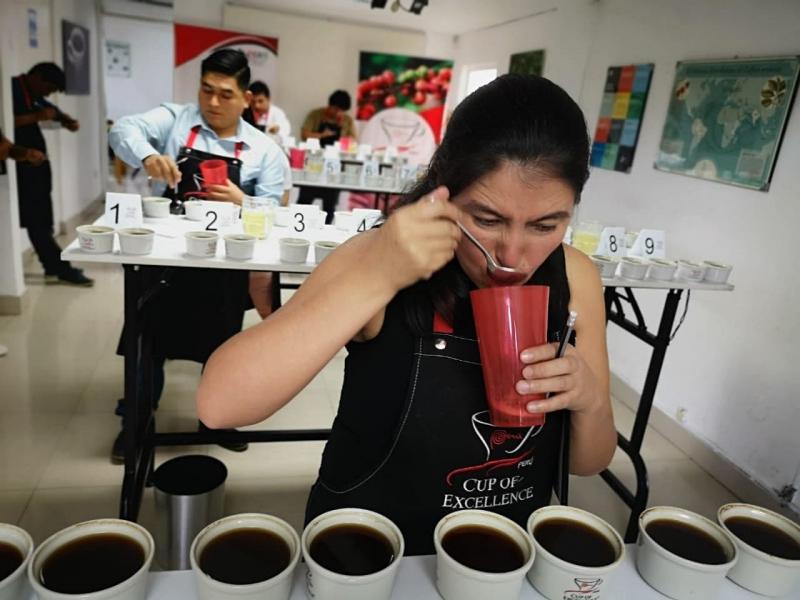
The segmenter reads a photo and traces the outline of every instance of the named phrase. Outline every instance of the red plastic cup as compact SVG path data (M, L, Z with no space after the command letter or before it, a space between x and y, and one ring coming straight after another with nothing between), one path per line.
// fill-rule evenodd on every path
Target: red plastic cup
M293 169L304 169L305 150L297 148L290 148L290 167Z
M522 379L523 364L520 358L522 350L547 343L549 286L506 286L484 288L470 292L471 301L477 333L485 387L491 423L496 426L509 427L527 427L544 424L545 414L528 412L526 405L529 401L544 398L544 394L520 395L516 390L516 383Z
M352 139L351 137L341 137L339 138L340 146L341 150L345 152L349 150Z
M228 164L223 160L217 159L203 160L199 166L203 179L204 185L223 185L226 183L228 176Z

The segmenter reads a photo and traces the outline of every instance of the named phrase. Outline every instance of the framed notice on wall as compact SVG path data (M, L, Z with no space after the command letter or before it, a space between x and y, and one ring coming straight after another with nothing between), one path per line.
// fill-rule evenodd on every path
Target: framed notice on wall
M687 61L677 63L676 75L655 167L661 170L764 191L768 189L783 135L796 92L800 56L713 61Z
M653 63L608 67L600 112L593 142L591 157L591 166L627 173L630 172L637 144L654 67Z

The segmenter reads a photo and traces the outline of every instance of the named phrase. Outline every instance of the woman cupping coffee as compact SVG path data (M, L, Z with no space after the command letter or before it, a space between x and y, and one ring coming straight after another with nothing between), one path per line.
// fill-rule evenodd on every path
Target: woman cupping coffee
M290 401L345 344L348 353L339 409L307 507L307 520L336 507L362 507L392 518L405 536L407 554L433 553L433 529L442 516L457 509L478 508L500 513L524 526L532 511L549 503L558 468L563 419L570 419L570 471L584 476L597 473L609 464L617 442L609 399L603 294L598 273L587 257L561 242L588 175L589 144L584 117L575 102L559 87L543 78L506 75L479 89L458 105L427 173L382 226L355 237L331 254L281 310L265 321L233 337L213 354L203 375L197 399L200 418L212 428L234 427L262 421ZM548 344L524 349L515 394L529 413L545 413L544 424L527 427L498 426L489 416L469 292L510 282L507 275L499 282L487 268L487 259L457 226L464 226L499 264L521 273L515 284L549 286ZM556 342L571 309L579 313L574 340L562 358L556 358Z

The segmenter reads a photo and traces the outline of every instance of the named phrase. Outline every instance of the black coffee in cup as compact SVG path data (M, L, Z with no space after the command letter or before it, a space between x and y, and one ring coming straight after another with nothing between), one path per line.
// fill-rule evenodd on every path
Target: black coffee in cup
M72 541L55 550L44 562L39 575L40 581L45 587L52 591L65 594L84 594L107 589L124 582L140 570L145 561L145 551L139 543L127 536L114 533L104 533L89 535Z
M370 527L357 524L343 524L329 527L318 534L310 544L309 553L315 562L326 569L343 575L356 576L366 575L380 571L391 564L395 556L394 548L385 535Z
M448 531L443 537L441 543L445 552L456 561L469 568L479 571L490 573L504 573L516 570L525 564L526 558L522 549L510 536L499 530L481 525L463 525Z
M709 534L698 528L681 521L670 519L658 519L647 524L645 530L658 545L671 552L687 560L710 565L718 565L727 563L729 559L722 544Z
M555 518L542 521L534 527L533 535L542 547L555 556L571 564L587 567L602 567L612 564L617 558L617 553L614 546L608 538L595 528L578 521L562 518Z
M216 537L207 544L201 553L199 560L199 568L214 580L233 585L246 585L265 581L279 574L289 566L291 559L291 549L282 537L274 532L258 528L242 528L229 531Z
M777 527L763 521L749 517L739 516L725 520L726 527L739 539L749 545L770 555L790 560L800 560L800 544L791 536Z
M0 542L0 583L15 571L21 565L24 560L24 557L21 551L15 546L4 542Z

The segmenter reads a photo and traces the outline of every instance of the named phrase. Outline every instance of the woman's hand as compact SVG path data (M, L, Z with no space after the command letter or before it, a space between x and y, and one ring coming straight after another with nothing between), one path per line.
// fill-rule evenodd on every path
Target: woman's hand
M394 212L376 233L381 262L384 266L383 270L391 278L398 291L423 279L428 279L452 259L461 237L461 232L456 223L461 217L461 211L448 200L449 194L447 188L442 186L415 203L401 208Z
M592 371L578 352L572 345L568 344L565 356L556 359L558 344L546 344L526 349L521 354L521 360L526 365L522 371L523 379L516 384L516 391L522 395L552 393L550 398L539 400L531 400L526 407L530 413L546 413L564 409L579 413L590 413L602 406L603 397L599 389L599 382Z

